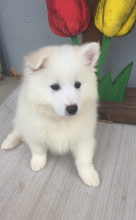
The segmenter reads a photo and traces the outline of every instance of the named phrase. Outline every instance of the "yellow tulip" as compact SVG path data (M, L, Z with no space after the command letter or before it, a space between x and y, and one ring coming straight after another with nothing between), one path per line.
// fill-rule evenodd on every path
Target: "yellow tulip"
M123 36L131 32L133 29L135 25L136 21L136 0L100 0L98 4L98 6L95 13L95 24L98 29L108 37L121 36Z

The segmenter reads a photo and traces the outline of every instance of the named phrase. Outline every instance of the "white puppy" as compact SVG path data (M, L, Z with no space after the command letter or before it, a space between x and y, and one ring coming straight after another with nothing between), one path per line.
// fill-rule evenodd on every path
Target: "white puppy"
M25 57L24 79L19 98L17 110L12 133L8 135L7 139L2 143L2 149L10 149L19 145L21 141L27 141L32 153L31 165L32 171L37 171L41 169L45 166L47 158L47 151L48 149L54 152L61 154L71 151L75 159L75 162L78 172L84 183L90 186L99 186L99 177L93 166L92 161L94 151L95 141L94 135L97 118L97 79L95 73L95 66L100 54L100 48L98 43L90 43L80 46L73 46L69 45L45 47Z

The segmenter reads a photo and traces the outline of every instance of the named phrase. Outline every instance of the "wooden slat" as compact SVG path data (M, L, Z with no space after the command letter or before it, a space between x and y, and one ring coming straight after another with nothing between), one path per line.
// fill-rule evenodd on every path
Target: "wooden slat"
M100 120L104 120L118 122L132 124L136 124L136 88L126 88L125 98L125 102L124 103L116 102L112 102L100 101L99 112L99 118Z

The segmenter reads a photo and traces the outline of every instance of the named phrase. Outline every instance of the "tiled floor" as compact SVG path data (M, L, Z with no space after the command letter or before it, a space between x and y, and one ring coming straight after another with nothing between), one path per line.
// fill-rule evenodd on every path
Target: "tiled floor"
M136 126L132 125L118 124L107 124L99 122L97 126L96 138L97 140L97 146L94 161L95 166L100 175L101 185L97 188L89 188L82 182L78 175L71 155L60 156L48 155L48 159L46 167L42 170L36 173L31 171L29 162L31 157L30 152L25 143L19 147L8 151L0 150L0 219L3 220L84 220L136 220ZM14 114L18 92L17 88L0 107L0 144L11 129L11 123Z

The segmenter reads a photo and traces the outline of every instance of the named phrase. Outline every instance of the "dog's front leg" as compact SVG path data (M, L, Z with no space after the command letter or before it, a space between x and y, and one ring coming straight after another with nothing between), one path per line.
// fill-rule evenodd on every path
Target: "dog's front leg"
M95 142L94 137L90 138L88 139L90 140L85 140L80 142L77 147L74 153L75 157L75 162L78 172L79 175L86 185L94 187L98 186L100 183L99 177L97 172L94 167L92 161L94 149Z
M30 162L32 170L35 171L41 170L46 164L47 156L47 150L46 146L43 145L38 143L31 142L29 141L28 143L31 150L32 154L31 162Z

